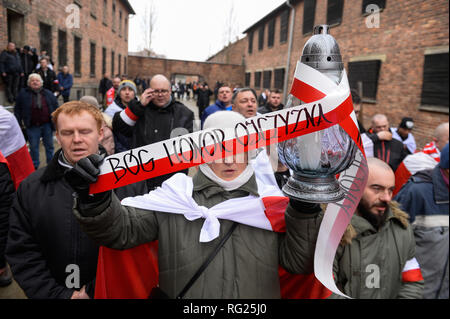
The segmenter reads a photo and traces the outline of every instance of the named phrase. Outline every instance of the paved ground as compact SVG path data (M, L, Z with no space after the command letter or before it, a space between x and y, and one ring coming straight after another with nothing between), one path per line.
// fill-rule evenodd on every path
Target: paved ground
M24 293L17 283L14 280L13 283L7 287L0 287L0 299L25 299L26 297ZM191 99L190 101L185 100L181 101L190 109L194 112L195 118L198 121L198 108L195 103L195 101ZM44 147L41 141L40 150L40 167L44 167L46 164L45 154ZM191 168L188 175L193 175L197 168ZM57 143L55 138L54 148L55 146L55 151L60 148L59 144Z

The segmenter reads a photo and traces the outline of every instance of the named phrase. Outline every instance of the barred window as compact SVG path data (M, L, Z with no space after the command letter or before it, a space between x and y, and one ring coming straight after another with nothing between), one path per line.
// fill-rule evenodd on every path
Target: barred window
M102 76L107 72L106 69L106 64L107 54L106 49L104 46L102 49Z
M339 24L342 22L342 18L344 2L343 0L328 0L327 7L327 24L331 26L332 25Z
M363 0L362 3L362 15L371 13L370 10L370 6L368 10L367 8L370 5L376 5L379 9L380 11L386 7L386 0Z
M95 77L96 75L96 70L95 72L96 66L96 44L92 42L90 44L90 77Z
M124 56L124 74L127 74L127 58L128 57Z
M246 72L245 75L245 85L246 87L250 87L251 79L251 74L250 72Z
M274 41L275 23L275 19L273 19L269 21L268 26L268 47L273 47Z
M77 76L81 76L81 59L82 45L81 41L83 40L79 37L77 36L74 36L74 74Z
M375 102L376 100L378 83L379 73L381 65L381 60L371 60L367 61L350 62L348 63L349 77L349 83L351 88L358 88L357 82L362 82L363 90L363 100L371 102Z
M255 78L254 82L255 80L254 86L255 84L255 88L260 88L261 86L261 72L255 72L254 74Z
M253 41L254 35L253 31L248 34L248 53L251 54L252 54L253 50Z
M283 68L278 68L280 69L275 69L274 74L274 88L282 90L284 89L284 85L285 69Z
M430 54L425 55L422 90L421 97L421 106L431 106L439 108L447 113L449 112L449 53Z
M268 70L263 72L263 88L265 88L270 89L271 85L272 71L270 70Z
M116 5L115 0L113 0L112 5L112 31L115 32L116 30L115 20L116 12Z
M67 65L67 36L65 31L59 30L58 31L58 66L61 67L65 65Z
M115 54L113 50L111 53L111 78L113 78L115 74Z
M290 11L288 10L286 10L282 12L280 16L280 43L285 42L287 41L288 35L289 23L289 19Z
M258 34L258 50L263 50L264 44L264 37L265 25L263 24L264 25L260 26Z
M304 2L304 6L303 27L303 35L308 34L312 32L314 26L315 12L316 4L316 0L305 0Z
M43 23L39 23L39 34L40 46L40 50L44 50L47 51L47 55L51 57L52 57L52 38L53 40L52 34L52 30L50 25Z
M107 24L107 0L103 0L103 22L106 26Z
M118 73L121 74L122 74L121 70L122 71L121 65L122 57L120 53L118 56Z

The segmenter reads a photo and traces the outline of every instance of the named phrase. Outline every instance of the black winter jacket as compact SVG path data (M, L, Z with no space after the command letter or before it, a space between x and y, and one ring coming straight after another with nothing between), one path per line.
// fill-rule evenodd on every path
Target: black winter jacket
M120 112L115 113L113 120L113 133L117 132L132 138L131 148L139 147L169 139L172 131L177 128L185 128L187 132L192 133L193 129L194 113L181 103L172 99L171 103L166 108L157 107L153 103L149 103L146 107L142 106L140 102L136 100L131 101L128 108L139 118L134 126L130 126L124 122L120 115ZM159 176L146 181L150 189L161 185L162 182L167 179L175 173ZM181 172L187 173L187 170Z
M34 70L34 72L40 75L44 83L43 82L43 87L48 90L52 92L55 92L59 91L59 85L60 84L56 83L57 78L56 73L52 70L48 68L46 74L45 73L41 68Z
M4 268L5 264L4 256L6 245L9 226L9 213L10 209L13 199L15 190L14 186L8 167L5 163L0 162L0 268Z
M23 73L23 70L19 54L16 52L11 53L5 50L0 54L0 73L17 74Z
M58 150L49 165L34 172L20 184L11 212L10 227L6 253L7 260L11 267L15 279L29 298L70 298L75 290L66 287L66 282L73 283L74 274L73 265L79 266L79 288L86 285L86 292L93 298L98 255L98 245L91 240L81 229L72 212L73 200L73 191L64 178L65 169L58 161L61 150ZM116 193L120 198L142 194L148 190L145 189L137 190L139 186L146 187L141 182Z

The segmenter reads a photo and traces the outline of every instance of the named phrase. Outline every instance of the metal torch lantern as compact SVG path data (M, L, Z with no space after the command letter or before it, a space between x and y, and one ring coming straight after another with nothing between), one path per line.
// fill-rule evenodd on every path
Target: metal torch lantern
M291 198L314 203L328 203L340 201L345 194L335 176L349 167L356 155L356 145L346 132L338 124L327 129L298 137L278 144L278 152L281 162L290 169L293 173L282 189L285 194ZM338 44L334 38L328 33L329 29L327 25L314 26L313 35L304 46L301 58L301 62L319 71L339 85L344 68ZM286 104L286 108L305 103L290 94Z

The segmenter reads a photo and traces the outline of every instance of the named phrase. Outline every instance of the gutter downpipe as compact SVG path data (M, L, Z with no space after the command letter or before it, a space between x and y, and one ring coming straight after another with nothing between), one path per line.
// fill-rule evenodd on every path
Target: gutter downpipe
M286 4L291 10L291 18L290 25L289 40L287 58L286 66L286 70L284 78L283 100L286 106L287 89L289 77L290 69L290 63L292 47L295 17L295 9L290 2L290 0L286 0Z

